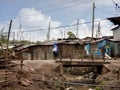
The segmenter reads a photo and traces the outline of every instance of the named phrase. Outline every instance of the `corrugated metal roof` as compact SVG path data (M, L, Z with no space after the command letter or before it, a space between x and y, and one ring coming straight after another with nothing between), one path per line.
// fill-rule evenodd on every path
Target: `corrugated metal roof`
M99 39L95 41L92 42L100 42L104 40L106 40L106 38L102 38L100 39Z
M83 41L79 39L77 40L78 39L73 40L67 39L69 40L65 39L67 40L63 39L65 40L60 39L62 40L54 40L56 41L52 40L53 41L47 41L40 44L41 45L53 45L54 43L61 44L84 44L84 42Z
M119 38L118 40L114 39L109 39L109 41L118 42L120 42Z
M110 20L114 25L120 25L120 16L116 17L112 17L106 19Z
M32 44L32 45L21 45L14 48L14 49L16 49L16 50L22 50L22 49L28 48L28 47L35 47L35 46L49 46L49 45L53 45L54 43L57 43L57 44L67 44L68 45L69 44L69 45L72 45L72 44L80 44L80 45L83 45L89 42L90 44L91 40L84 40L84 39L82 40L81 39L63 39L63 40L61 39L61 40L50 40L50 41L41 42L40 44ZM100 40L103 40L103 39L98 40L96 42L99 42ZM95 42L95 41L94 42Z
M120 26L117 26L112 29L110 30L112 31L117 30Z

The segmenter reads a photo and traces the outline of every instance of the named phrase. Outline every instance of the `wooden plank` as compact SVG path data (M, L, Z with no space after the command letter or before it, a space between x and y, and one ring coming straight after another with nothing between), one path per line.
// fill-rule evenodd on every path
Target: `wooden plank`
M105 61L107 62L103 61L93 61L95 62L89 61L57 61L55 62L63 63L63 66L66 67L73 66L73 67L77 66L82 67L90 67L101 66L105 64L109 64L111 62Z

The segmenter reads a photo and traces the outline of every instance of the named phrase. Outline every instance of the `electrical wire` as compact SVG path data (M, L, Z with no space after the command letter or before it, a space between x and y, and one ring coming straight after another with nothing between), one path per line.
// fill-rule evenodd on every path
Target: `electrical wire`
M110 14L114 12L107 10L109 9L105 9L102 7L98 7L100 6L96 7L96 10L99 10L103 12L104 10L105 13L109 13Z
M51 5L44 7L43 7L38 10L43 9L45 9L58 6L58 5L63 4L61 5L67 4L75 1L73 0L69 0L71 1L67 1L56 4Z
M55 7L61 4L64 4L69 3L74 1L72 0L64 2L57 4L55 4L44 7L42 7L39 9L37 10L45 9L53 7ZM0 19L0 21L3 21L8 19L10 18L6 18L4 19ZM12 14L6 15L9 16L16 14L15 12ZM16 18L14 17L16 16L12 17L12 18Z
M86 3L81 3L83 4L79 3L75 4L63 7L59 8L57 8L50 10L42 11L42 13L48 13L58 11L64 9L75 7L76 7L90 3L92 2L84 2ZM37 14L31 14L26 16L27 17L29 17L31 15L39 15ZM5 20L8 20L8 18L3 18L5 19L0 19L0 21L3 20L1 21ZM41 9L36 9L39 10Z
M42 30L47 30L46 28L41 28L41 29L31 29L31 30L30 29L29 30L24 30L24 31L21 30L20 32L33 32L33 31L42 31ZM61 29L62 28L70 27L70 26L76 26L77 24L72 24L72 25L65 25L65 26L53 27L49 29ZM82 25L82 24L89 24L92 23L90 20L89 22L85 22L85 23L79 23L79 25ZM97 20L93 22L103 21L103 20L107 20L107 19L101 19L101 20ZM5 35L7 32L4 32ZM12 31L11 33L13 33ZM19 31L18 31L19 32Z
M56 11L68 8L76 7L90 3L92 2L88 2L84 3L81 3L83 4L79 3L67 6L61 8L57 8L52 10L43 11L43 13L53 12Z

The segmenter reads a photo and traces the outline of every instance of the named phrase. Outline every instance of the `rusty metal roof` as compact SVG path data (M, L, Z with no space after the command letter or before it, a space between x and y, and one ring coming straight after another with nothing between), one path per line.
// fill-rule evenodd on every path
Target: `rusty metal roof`
M44 42L39 45L53 45L54 43L61 44L80 44L80 45L85 43L79 39L77 40L73 40L67 39L69 40L53 40Z

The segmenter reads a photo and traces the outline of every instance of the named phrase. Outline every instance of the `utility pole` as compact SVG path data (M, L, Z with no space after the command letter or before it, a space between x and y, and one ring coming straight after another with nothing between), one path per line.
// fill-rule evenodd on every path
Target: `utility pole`
M96 38L100 38L102 35L101 36L100 25L100 20L98 23L98 30L96 34Z
M92 20L92 43L93 41L94 29L94 23L95 11L95 3L93 1L93 7Z
M63 35L63 31L61 30L60 29L62 40L64 38Z
M66 31L64 29L64 37L65 39L65 35Z
M93 1L93 7L92 20L92 39L91 40L93 44L93 40L94 30L94 20L95 14L94 16L95 12L95 3ZM93 51L92 48L93 50L93 45L91 43L91 52L90 50L92 61L94 62L93 52L92 54Z
M10 34L12 23L12 19L10 22L8 34L7 41L7 50L8 52L9 42Z
M50 21L49 23L47 36L47 39L49 42L50 38Z
M78 33L79 27L79 19L77 19L77 24L76 35L76 39L78 37Z
M5 54L5 58L8 59L8 57L9 53L8 55L9 49L9 43L10 33L12 25L12 21L11 19L8 32L7 39L7 53ZM7 67L5 67L6 70L5 71L6 75L5 73L5 80L7 84L7 78L8 80L7 75ZM7 87L4 89L7 90Z

